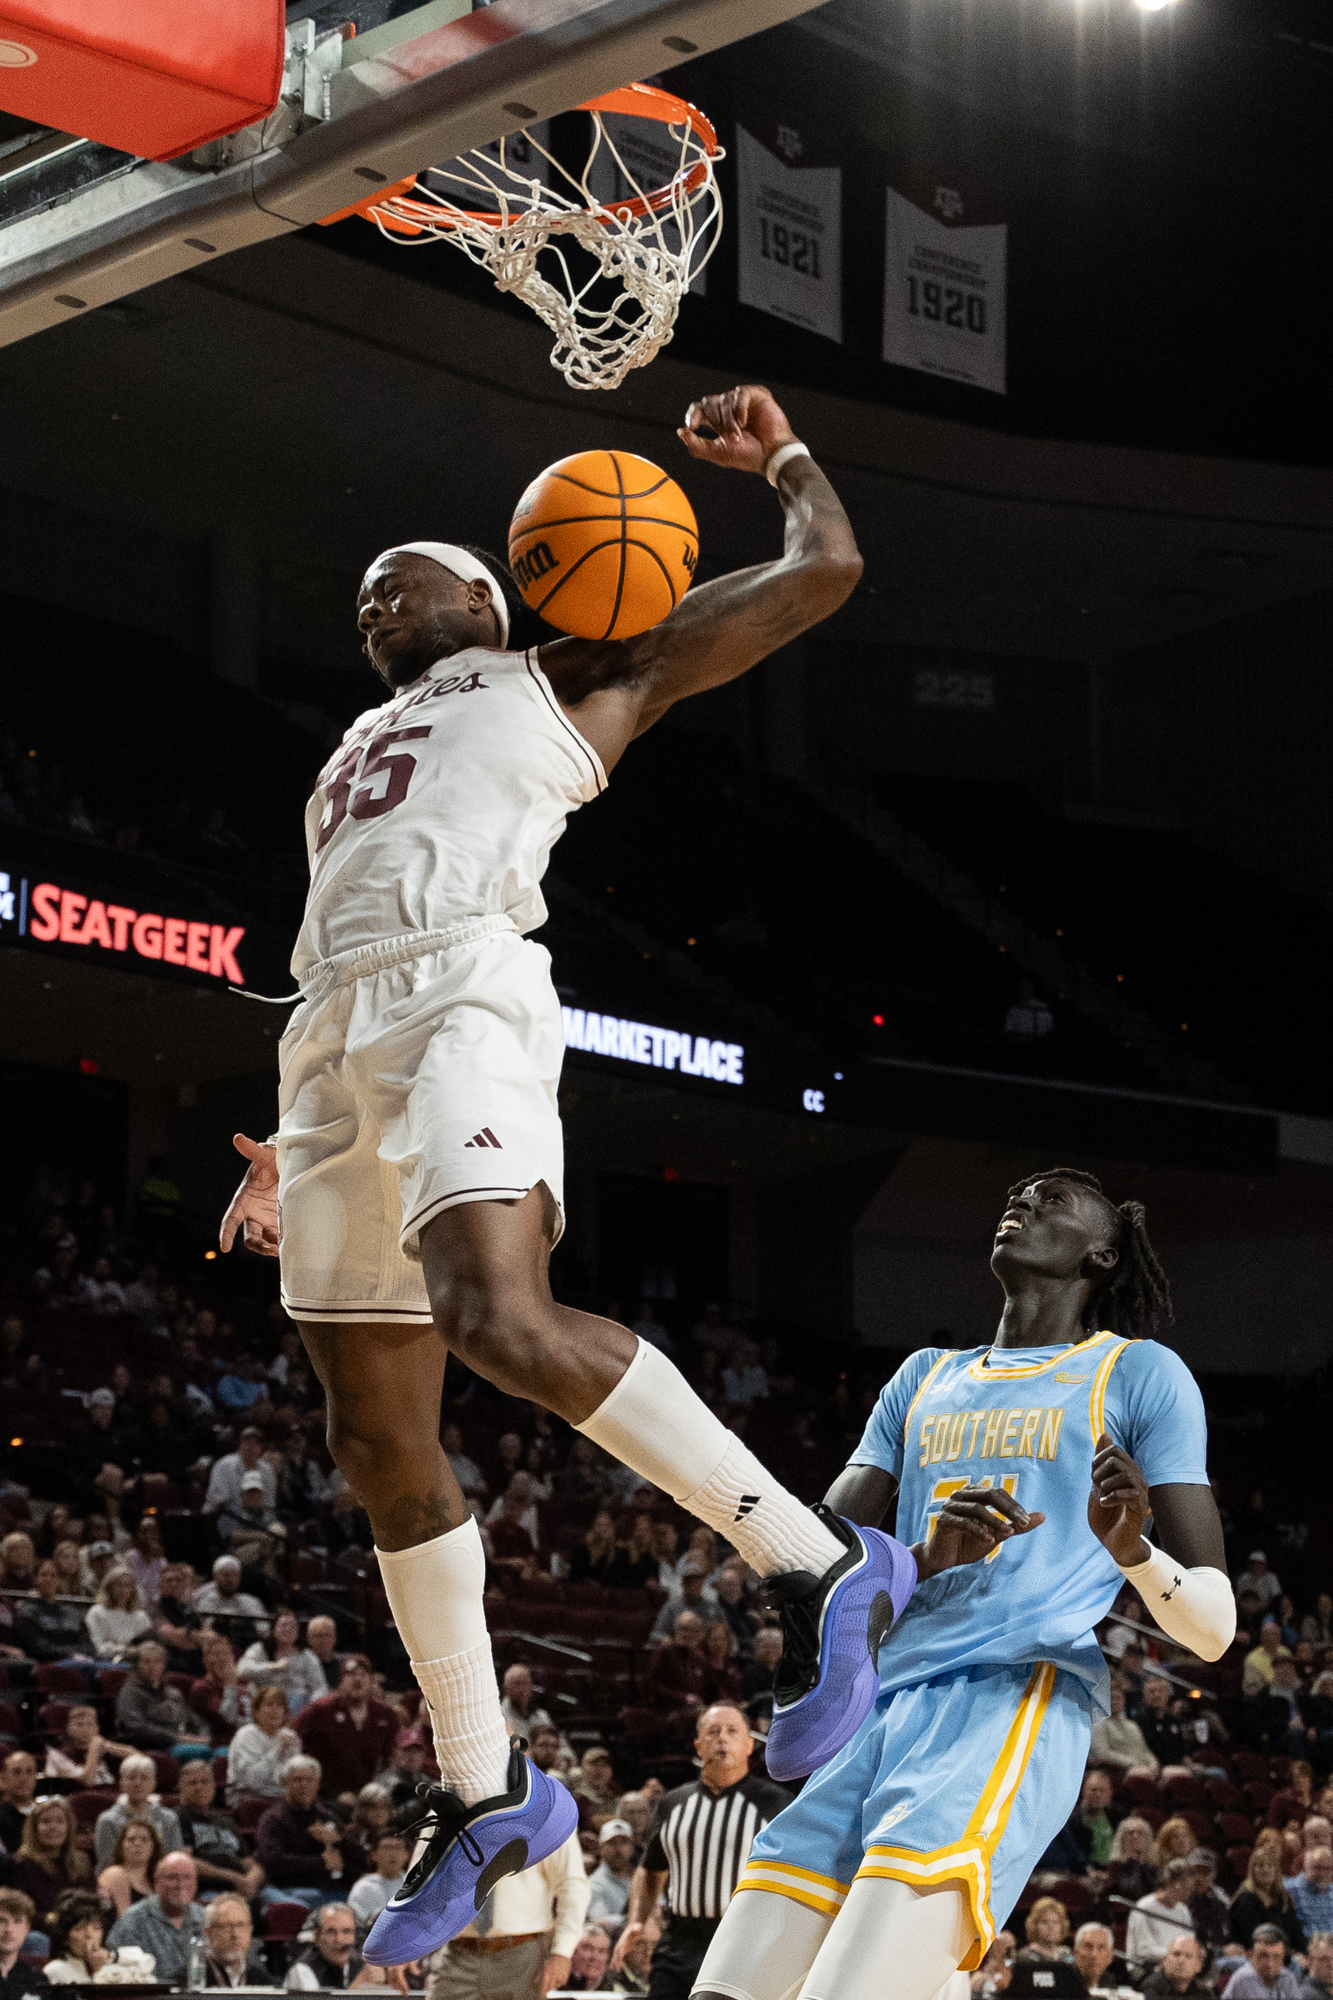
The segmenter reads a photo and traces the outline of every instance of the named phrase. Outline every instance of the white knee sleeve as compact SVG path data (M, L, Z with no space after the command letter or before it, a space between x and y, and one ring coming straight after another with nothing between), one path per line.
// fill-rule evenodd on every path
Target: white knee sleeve
M974 1940L975 1930L962 1891L952 1887L924 1894L899 1881L861 1876L852 1883L846 1902L835 1920L800 1990L800 2000L885 2000L885 1967L892 1966L892 2000L933 2000L953 1977Z
M728 2000L795 2000L807 1973L814 1962L833 1919L782 1895L749 1890L735 1893L710 1944L694 1986L695 1994L721 1994Z

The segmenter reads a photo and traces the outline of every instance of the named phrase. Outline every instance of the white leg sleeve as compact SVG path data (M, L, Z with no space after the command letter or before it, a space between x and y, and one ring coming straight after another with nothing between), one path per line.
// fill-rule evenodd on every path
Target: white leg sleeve
M800 1990L800 2000L882 2000L886 1990L885 1967L892 1966L892 2000L934 2000L953 1978L975 1935L964 1896L956 1887L923 1894L903 1883L883 1878L861 1877L855 1880Z
M711 1942L695 1982L694 1993L726 1996L726 2000L794 2000L834 1920L786 1897L760 1891L735 1893Z

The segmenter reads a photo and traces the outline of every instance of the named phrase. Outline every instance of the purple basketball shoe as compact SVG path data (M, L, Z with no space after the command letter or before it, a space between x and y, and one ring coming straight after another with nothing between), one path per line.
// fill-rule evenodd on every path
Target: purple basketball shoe
M821 1578L803 1570L769 1577L768 1590L780 1603L785 1648L775 1684L773 1717L766 1750L767 1769L777 1780L798 1780L828 1761L851 1739L869 1712L879 1692L878 1651L915 1589L918 1569L908 1547L873 1527L856 1527L821 1504L812 1509L848 1550Z

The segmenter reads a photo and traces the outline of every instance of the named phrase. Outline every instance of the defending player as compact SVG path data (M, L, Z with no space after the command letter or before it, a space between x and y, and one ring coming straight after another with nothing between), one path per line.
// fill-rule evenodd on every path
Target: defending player
M857 1450L826 1502L862 1525L880 1521L897 1490L899 1533L924 1536L966 1480L987 1480L1047 1516L1044 1531L992 1560L925 1580L881 1649L882 1695L855 1737L760 1836L695 1984L695 2000L881 2000L931 2000L958 1967L977 1967L1043 1851L1075 1805L1096 1715L1109 1712L1107 1668L1091 1631L1129 1577L1164 1631L1207 1660L1219 1659L1235 1634L1235 1607L1224 1566L1222 1532L1206 1473L1205 1411L1194 1380L1173 1352L1143 1337L1170 1308L1168 1288L1134 1201L1114 1208L1090 1174L1055 1168L1011 1189L990 1260L1006 1296L994 1345L964 1353L927 1348L912 1356L884 1389ZM1143 1539L1151 1516L1162 1547Z
M692 403L680 435L694 458L771 479L787 517L782 558L696 587L660 626L622 643L562 638L530 654L507 652L507 602L499 568L454 545L427 543L387 551L367 571L357 605L366 653L392 698L358 720L320 776L306 819L312 883L292 965L303 994L281 1044L277 1148L237 1136L251 1166L223 1222L221 1240L281 1258L283 1296L327 1394L330 1450L369 1511L390 1606L431 1709L439 1767L454 1791L433 1793L418 1865L376 1924L365 1953L379 1964L416 1959L462 1928L495 1878L552 1852L573 1827L569 1797L509 1747L482 1608L482 1545L437 1439L446 1346L507 1393L539 1400L727 1537L789 1602L790 1683L771 1740L784 1772L810 1771L845 1743L877 1695L874 1651L916 1582L911 1554L891 1538L797 1503L695 1395L669 1360L619 1326L553 1303L546 1265L562 1227L562 1140L556 1097L564 1037L546 951L522 935L545 921L539 881L569 812L597 796L628 744L680 699L731 680L835 610L853 590L862 565L844 509L768 391L751 386Z

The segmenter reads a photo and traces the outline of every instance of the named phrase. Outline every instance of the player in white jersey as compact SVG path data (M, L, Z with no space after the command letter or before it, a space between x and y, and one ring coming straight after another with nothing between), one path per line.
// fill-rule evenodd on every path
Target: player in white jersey
M1146 1235L1141 1204L1111 1205L1090 1174L1057 1167L1011 1189L990 1256L1006 1297L994 1344L969 1351L926 1349L912 1355L883 1390L861 1441L827 1499L855 1522L878 1523L896 1496L899 1533L927 1538L922 1585L880 1653L882 1693L860 1730L759 1836L696 1980L697 2000L951 2000L950 1978L977 1967L1079 1795L1096 1714L1109 1712L1109 1674L1092 1631L1129 1578L1166 1634L1210 1661L1221 1657L1235 1633L1235 1611L1206 1464L1206 1427L1200 1391L1178 1356L1144 1335L1170 1307L1168 1285ZM1045 1517L1041 1532L980 1563L925 1575L938 1523L974 1517L981 1536L991 1506L1017 1522L1036 1505ZM1144 1539L1154 1519L1160 1547Z
M742 388L692 404L679 435L695 459L771 479L786 515L782 558L695 587L660 626L622 643L563 638L524 654L507 651L508 613L499 569L459 546L424 542L385 552L366 573L357 606L367 654L392 699L359 720L322 773L307 816L312 888L292 967L303 995L281 1044L277 1147L236 1138L251 1163L220 1236L281 1259L283 1295L327 1394L330 1450L370 1514L389 1604L432 1712L437 1756L451 1791L431 1793L421 1856L366 1942L374 1962L415 1960L463 1927L493 1880L557 1847L571 1828L569 1797L509 1748L482 1609L482 1545L437 1438L446 1347L507 1393L539 1400L727 1537L788 1604L787 1682L770 1737L770 1766L783 1775L813 1769L851 1735L875 1698L874 1652L917 1582L913 1556L888 1536L799 1505L689 1388L671 1362L620 1326L554 1303L546 1265L562 1225L562 1148L556 1096L562 1052L561 1017L545 951L523 935L544 919L539 880L569 812L597 795L629 743L678 700L733 679L837 609L855 585L862 563L842 505L766 389Z

